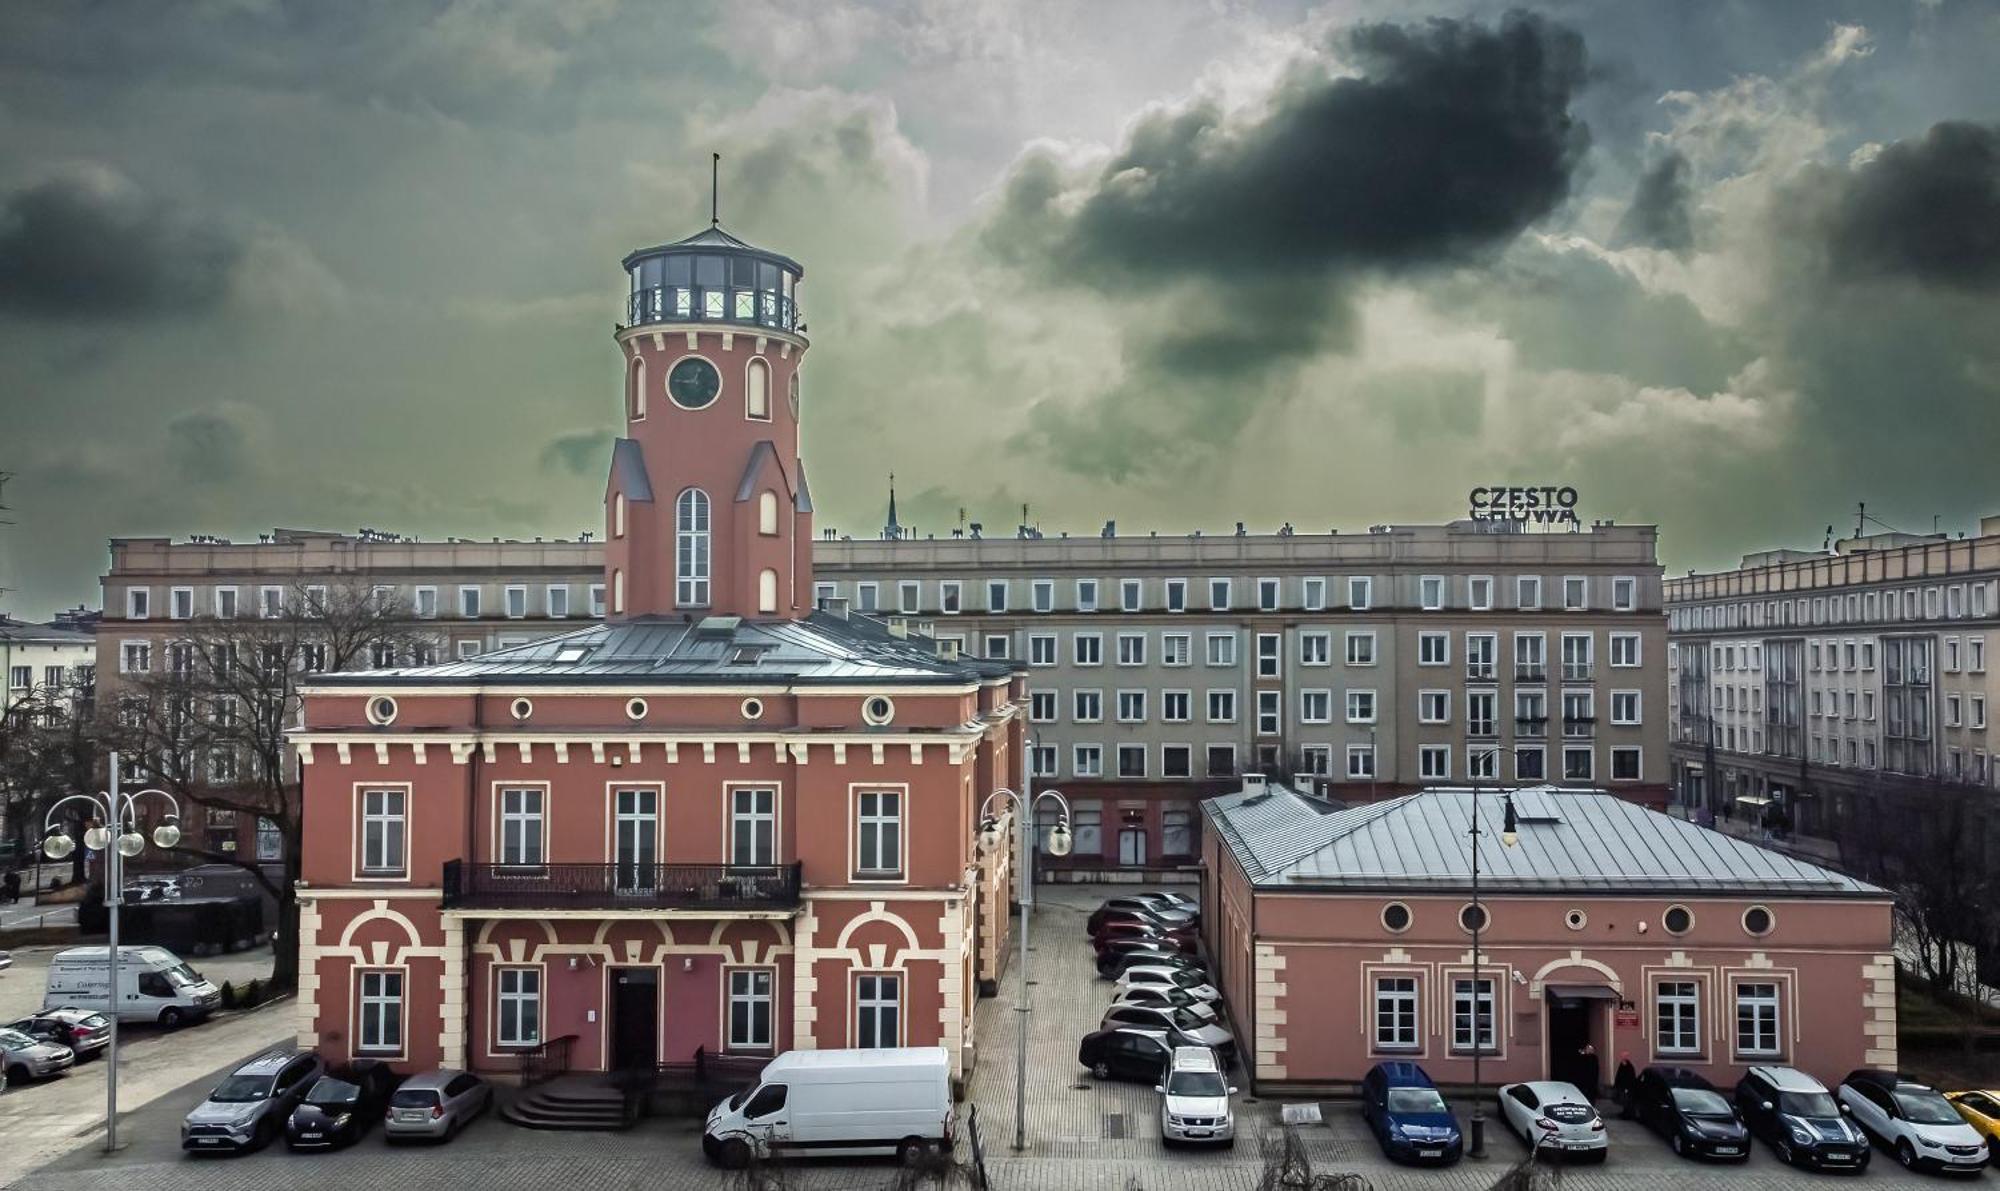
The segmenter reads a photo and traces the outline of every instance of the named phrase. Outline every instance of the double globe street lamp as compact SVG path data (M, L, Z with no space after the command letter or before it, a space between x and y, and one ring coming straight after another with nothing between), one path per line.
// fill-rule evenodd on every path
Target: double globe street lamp
M979 845L989 855L1003 845L1001 818L996 801L1013 813L1019 826L1020 942L1017 1047L1016 1112L1014 1150L1025 1150L1025 1079L1029 1027L1028 930L1032 910L1033 852L1033 812L1043 799L1053 799L1061 809L1059 817L1049 833L1048 850L1054 857L1068 855L1072 846L1069 804L1059 791L1052 789L1031 793L1002 788L988 795L980 807Z
M119 753L109 753L110 790L68 795L51 805L44 820L42 852L52 860L63 860L73 853L78 842L56 824L57 810L72 802L85 802L94 821L83 833L84 847L105 857L105 902L108 912L108 954L106 1008L110 1031L106 1063L107 1092L106 1152L117 1149L117 1085L119 1038L120 911L123 901L123 860L138 856L146 847L146 837L137 829L138 800L155 795L165 800L173 809L152 832L153 842L162 849L172 849L180 842L180 808L171 793L152 787L132 793L121 792Z

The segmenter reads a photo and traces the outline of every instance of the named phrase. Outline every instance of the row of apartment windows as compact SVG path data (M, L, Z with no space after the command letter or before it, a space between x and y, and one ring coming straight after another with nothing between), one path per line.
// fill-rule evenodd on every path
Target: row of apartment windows
M1587 736L1596 720L1596 691L1562 691L1562 712L1565 734ZM1515 691L1516 735L1541 735L1550 715L1545 691ZM1334 690L1321 688L1297 691L1297 722L1308 724L1334 723ZM1350 689L1343 692L1342 711L1345 724L1370 725L1378 723L1378 692L1373 689ZM1469 691L1465 692L1467 722L1481 728L1473 735L1494 735L1497 691ZM1205 723L1218 724L1237 723L1239 691L1231 687L1204 691ZM1130 724L1149 723L1149 690L1115 690L1115 722ZM1160 723L1192 723L1193 690L1171 689L1157 692ZM1635 690L1608 691L1611 723L1620 727L1642 724L1642 692ZM1105 718L1104 691L1097 689L1072 689L1070 723L1102 723ZM1451 723L1451 690L1422 690L1417 693L1418 722L1436 725ZM1059 689L1038 687L1030 692L1030 719L1038 723L1061 723ZM1260 735L1280 732L1282 691L1255 691Z
M1777 600L1713 602L1676 607L1670 611L1670 626L1675 632L1752 627L1915 621L1988 617L1996 606L1996 580L1986 580L1965 584L1938 585Z
M573 584L542 585L540 603L533 602L531 585L511 584L501 588L497 614L509 619L523 619L535 615L562 620L574 615ZM168 619L185 621L204 614L219 619L245 619L244 588L233 586L210 587L207 609L197 607L197 588L182 586L169 589ZM329 597L326 585L306 585L300 588L264 584L255 589L254 618L275 619L285 616L290 600L303 598L308 615L325 610ZM443 615L439 592L453 589L423 584L409 589L406 612L420 619L435 619ZM458 618L476 619L488 616L487 585L465 584L456 586L454 608ZM126 588L126 619L136 620L151 619L153 589L145 587ZM371 585L370 597L380 609L395 609L405 593L395 585ZM601 582L586 585L588 616L600 618L605 614L605 587Z
M74 667L63 665L45 665L42 669L42 677L40 686L52 690L61 690L68 686L74 677L80 687L89 685L91 672L95 668L90 666ZM8 682L8 692L11 697L23 696L36 689L33 665L14 665L9 667Z
M1340 606L1355 611L1377 610L1375 577L1313 578L1258 578L1241 586L1231 578L1102 581L1092 578L1070 580L1068 603L1059 603L1056 578L1025 579L856 581L854 585L854 607L862 612L893 611L905 614L956 614L975 610L967 601L968 591L984 595L977 611L994 614L1018 611L1092 613L1110 609L1105 593L1115 593L1116 610L1124 612L1159 611L1178 613L1196 610L1321 611ZM1496 610L1497 580L1491 576L1466 576L1460 586L1445 576L1419 576L1416 608L1437 611L1455 608L1477 611ZM1544 609L1543 576L1514 576L1512 610L1532 611ZM1560 585L1561 611L1590 611L1590 576L1563 576ZM1610 579L1610 610L1620 612L1637 610L1637 577L1620 576ZM843 583L829 580L816 584L815 600L841 597ZM1013 599L1019 582L1028 583L1025 608ZM894 593L894 610L884 604L885 590ZM1336 592L1344 594L1344 603L1329 602Z
M1547 681L1547 633L1519 631L1513 635L1515 681ZM1500 634L1471 632L1463 634L1466 675L1474 680L1498 678ZM1594 674L1595 636L1586 632L1560 634L1561 677L1570 680L1588 680ZM1378 630L1346 630L1340 634L1342 664L1352 667L1375 666L1380 659ZM1296 663L1303 667L1332 666L1334 631L1320 629L1298 630ZM1153 635L1142 630L1113 633L1115 665L1130 667L1148 665ZM1203 662L1210 667L1233 667L1239 664L1237 630L1214 630L1203 634ZM1255 667L1259 677L1281 677L1284 659L1283 633L1258 633L1254 635ZM1099 666L1105 664L1105 633L1081 630L1070 635L1069 664L1077 666ZM1171 668L1193 665L1193 632L1164 632L1159 634L1158 664ZM1425 630L1418 634L1418 666L1442 667L1452 665L1451 633ZM1614 668L1638 668L1642 663L1641 634L1628 632L1608 633L1609 663ZM1027 660L1031 666L1052 667L1064 661L1059 633L1030 633L1027 637ZM984 657L1010 657L1014 638L1006 632L985 635ZM964 648L962 636L939 635L940 646L947 653Z
M1690 1060L1704 1056L1701 988L1697 981L1664 980L1656 982L1653 989L1653 1054L1660 1059ZM1378 1054L1420 1051L1424 1032L1420 978L1414 975L1378 975L1374 980L1373 1048ZM1734 1001L1733 1054L1738 1061L1780 1056L1782 1000L1778 983L1746 981L1732 985ZM1495 1031L1495 979L1452 979L1450 1049L1454 1054L1498 1053Z
M320 642L303 642L291 648L277 644L260 645L256 661L266 676L274 679L293 671L316 674L328 668L327 646ZM443 648L437 641L413 641L400 650L395 642L370 642L363 655L370 669L390 669L402 664L425 666L437 663ZM151 673L155 642L141 639L120 642L118 672L126 674ZM202 652L190 641L173 641L164 645L167 671L182 678L192 674ZM475 656L483 649L479 640L458 641L455 655L461 659ZM209 660L225 670L233 667L235 659L217 656Z
M1205 774L1195 772L1196 746L1188 744L1118 744L1111 746L1114 768L1107 773L1105 746L1095 743L1070 744L1070 772L1060 770L1061 745L1039 743L1031 747L1032 776L1047 778L1182 778L1231 776L1237 772L1237 750L1234 744L1204 745ZM1464 778L1498 779L1497 753L1507 751L1514 756L1514 781L1537 782L1549 780L1545 747L1537 745L1498 746L1467 744L1464 751ZM1561 750L1563 782L1597 781L1596 749L1590 745L1564 745ZM1452 745L1426 744L1418 748L1418 778L1441 781L1455 778ZM1632 782L1644 780L1643 749L1638 746L1612 746L1608 751L1609 781ZM1373 780L1377 775L1377 749L1373 743L1345 745L1343 776L1355 780ZM1298 772L1334 777L1335 745L1308 744L1297 747ZM1155 747L1160 761L1157 774L1149 766Z

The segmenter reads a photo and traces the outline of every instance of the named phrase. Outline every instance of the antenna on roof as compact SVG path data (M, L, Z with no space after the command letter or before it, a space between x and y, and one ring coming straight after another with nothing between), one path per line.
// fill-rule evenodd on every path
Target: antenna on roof
M711 228L719 226L719 167L720 153L712 153L711 185Z

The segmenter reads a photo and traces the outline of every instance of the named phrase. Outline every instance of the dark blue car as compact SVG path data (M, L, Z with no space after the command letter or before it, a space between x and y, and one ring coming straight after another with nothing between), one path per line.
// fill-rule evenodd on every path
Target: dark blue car
M1456 1162L1463 1154L1463 1138L1459 1125L1431 1078L1420 1066L1409 1061L1379 1063L1368 1072L1362 1083L1362 1114L1385 1154L1394 1161L1446 1165Z

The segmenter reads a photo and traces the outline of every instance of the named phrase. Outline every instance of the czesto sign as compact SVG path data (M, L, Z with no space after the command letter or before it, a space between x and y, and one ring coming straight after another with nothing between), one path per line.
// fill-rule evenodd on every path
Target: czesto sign
M1574 487L1475 487L1469 494L1469 517L1474 520L1511 521L1535 525L1581 527L1576 510L1578 495Z

